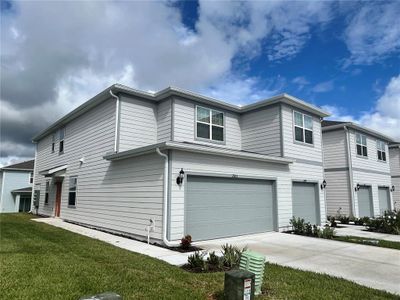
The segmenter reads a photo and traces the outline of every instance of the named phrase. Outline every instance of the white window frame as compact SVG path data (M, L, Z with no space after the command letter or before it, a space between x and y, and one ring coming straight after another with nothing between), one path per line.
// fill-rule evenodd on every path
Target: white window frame
M196 139L218 143L225 143L225 113L221 111L202 106L196 105L195 110L195 135ZM197 116L198 108L200 108L208 110L209 112L210 123L199 121L198 122ZM197 131L197 123L204 124L209 126L209 138L199 137ZM217 127L222 128L223 131L222 140L217 140L212 138L212 128L213 126ZM223 117L223 125L213 124L212 121L212 112L214 112L221 113Z
M386 146L385 142L381 141L382 140L377 140L377 157L378 161L383 162L387 162L387 159ZM381 152L381 160L379 157L379 152Z
M49 204L50 188L50 180L46 180L45 187L45 197L44 204L47 205Z
M33 172L30 172L29 175L29 183L32 184L33 184L34 179Z
M68 207L76 207L77 199L77 194L78 180L78 176L74 175L75 176L70 176L69 178L68 195ZM74 178L76 179L75 190L73 191L71 191L71 179L72 179ZM74 204L70 204L70 194L71 192L75 193L75 197Z
M355 137L356 147L356 155L359 157L368 158L368 147L367 136L364 134L360 133L356 133ZM358 154L357 146L360 145L361 147L361 154L362 155ZM361 143L358 143L357 140L357 134L358 136L359 134ZM363 137L365 137L365 146L363 143ZM364 146L366 150L366 155L364 155Z
M65 139L66 131L66 127L62 127L61 129L60 127L59 134L59 154L63 154L65 150ZM63 133L63 135L61 138L61 133ZM61 148L61 144L62 142L62 146Z
M308 145L313 146L314 144L314 140L313 121L313 117L311 116L298 111L293 110L293 117L292 115L293 121L293 138L296 143L301 143L305 145ZM296 131L295 129L296 127L302 129L303 133L303 141L300 141L296 139ZM302 115L302 120L303 126L296 125L295 120L295 114L297 113ZM312 143L310 143L306 142L305 133L306 130L311 131L312 135ZM305 127L305 117L309 117L310 118L312 122L310 123L312 124L311 129Z

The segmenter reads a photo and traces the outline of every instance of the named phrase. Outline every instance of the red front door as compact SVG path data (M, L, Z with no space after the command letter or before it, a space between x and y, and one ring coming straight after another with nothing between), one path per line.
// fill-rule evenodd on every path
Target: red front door
M58 217L60 216L61 200L62 182L56 182L56 191L55 208L55 216Z

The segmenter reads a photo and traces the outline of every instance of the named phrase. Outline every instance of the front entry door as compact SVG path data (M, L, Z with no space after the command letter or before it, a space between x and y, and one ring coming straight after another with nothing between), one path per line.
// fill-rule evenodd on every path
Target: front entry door
M61 200L61 194L62 186L62 182L56 182L56 191L55 208L55 216L58 217L60 216Z

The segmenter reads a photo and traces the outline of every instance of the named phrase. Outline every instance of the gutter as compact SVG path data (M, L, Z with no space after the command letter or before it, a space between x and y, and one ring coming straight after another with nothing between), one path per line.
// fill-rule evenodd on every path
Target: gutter
M350 193L351 205L351 213L354 217L355 215L354 188L353 178L352 159L350 143L350 133L347 126L345 126L343 127L346 135L347 156L349 172Z
M168 173L168 166L169 164L168 159L168 155L165 154L160 151L159 147L156 148L156 153L162 157L164 158L164 164L163 185L163 217L162 236L163 242L166 246L171 247L175 247L179 245L179 241L173 242L169 241L167 237L168 213L169 209L168 204L168 182L169 178Z
M109 94L116 99L116 109L115 128L115 136L114 147L114 151L116 154L119 150L119 135L120 111L120 98L113 93L111 89L110 88Z

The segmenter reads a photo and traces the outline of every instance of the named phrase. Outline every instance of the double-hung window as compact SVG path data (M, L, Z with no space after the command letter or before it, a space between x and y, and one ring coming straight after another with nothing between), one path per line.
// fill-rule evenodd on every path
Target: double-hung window
M386 147L384 142L378 140L377 143L377 156L379 161L386 161Z
M45 200L44 204L46 204L46 206L49 202L49 197L50 181L48 180L46 181L45 190Z
M294 125L295 137L295 141L302 142L308 144L313 144L313 120L311 116L306 115L299 112L294 111Z
M33 176L33 172L30 172L29 177L29 183L32 184L33 182L33 178L34 180Z
M213 141L217 141L221 142L224 141L224 114L221 112L216 110L205 108L197 105L196 110L196 138L207 139Z
M60 154L64 153L64 145L65 131L65 127L64 127L59 130L59 152Z
M68 205L70 206L74 206L76 205L76 201L77 183L77 176L71 176L69 182L69 188L68 201Z
M357 155L365 157L368 157L367 148L367 140L366 136L359 133L356 133L356 141Z

